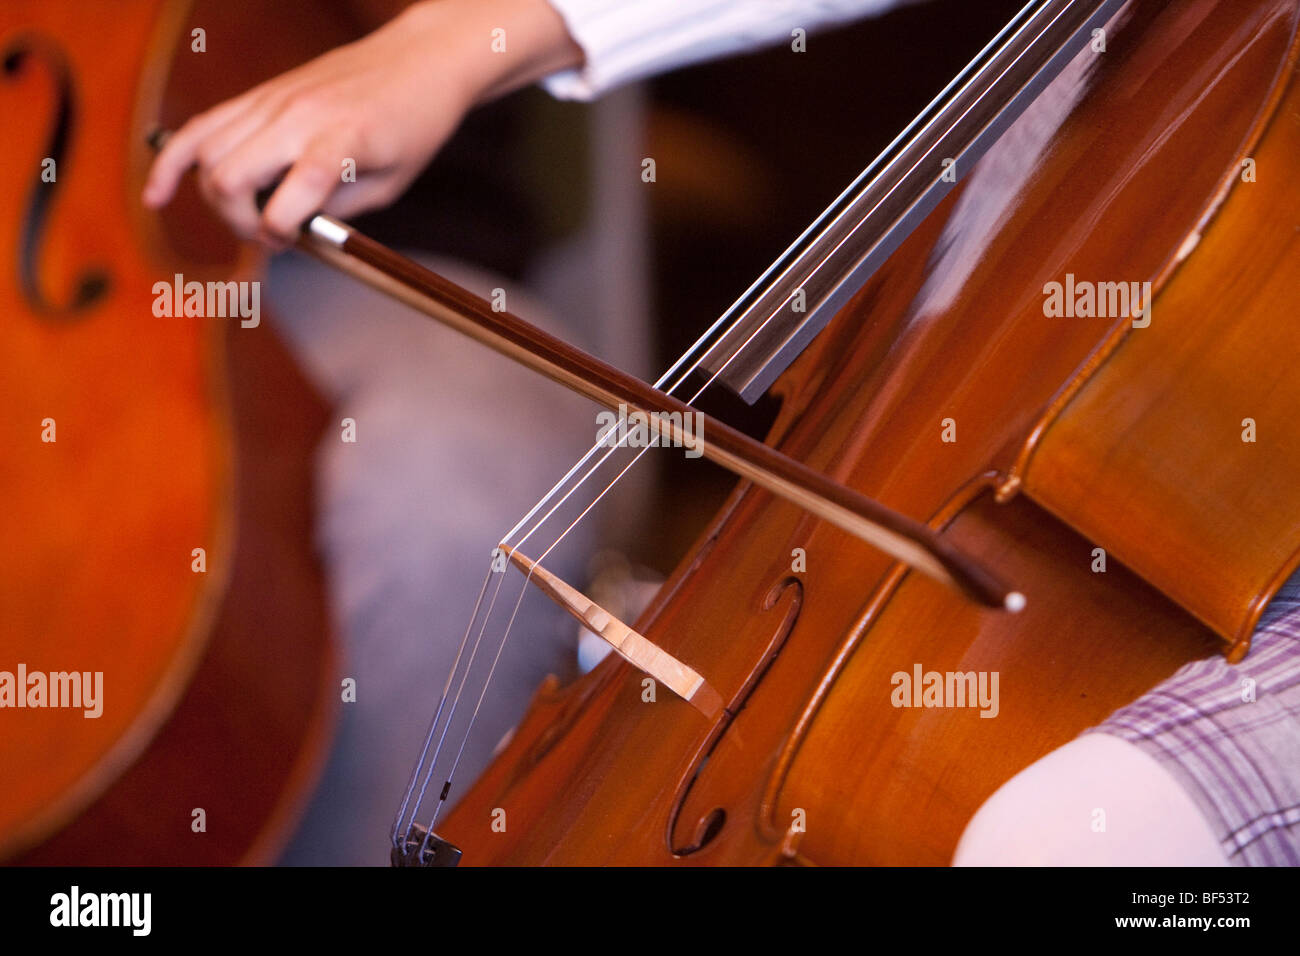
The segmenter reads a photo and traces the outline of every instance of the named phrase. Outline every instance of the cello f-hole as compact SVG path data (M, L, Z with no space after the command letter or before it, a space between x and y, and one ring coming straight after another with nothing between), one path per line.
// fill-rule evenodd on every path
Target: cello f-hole
M22 292L36 314L53 319L83 318L88 309L107 294L111 283L107 270L99 265L85 268L75 283L75 289L68 304L58 305L45 296L40 287L39 250L55 192L59 185L75 123L76 109L72 78L66 59L54 44L29 34L9 44L0 56L4 77L11 80L19 76L27 62L39 58L45 63L54 79L55 91L55 114L44 157L52 162L53 179L45 181L45 164L35 173L23 218L16 265Z
M799 579L787 574L766 591L759 605L761 611L770 612L784 604L785 609L752 673L722 712L718 721L700 750L681 786L668 821L668 839L671 852L678 857L698 852L710 844L722 830L727 814L723 808L715 806L700 816L693 830L690 842L683 845L676 838L680 820L692 793L705 775L711 757L786 644L801 611L803 599L803 585ZM792 596L787 600L783 600L788 591Z

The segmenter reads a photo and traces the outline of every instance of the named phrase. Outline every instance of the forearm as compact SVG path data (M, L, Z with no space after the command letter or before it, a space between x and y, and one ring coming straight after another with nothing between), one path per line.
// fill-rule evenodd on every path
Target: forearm
M458 44L461 60L458 71L466 79L473 102L482 103L528 85L557 72L580 67L584 61L583 51L571 37L562 18L547 0L421 0L400 15L411 28L436 31L444 25L466 41Z

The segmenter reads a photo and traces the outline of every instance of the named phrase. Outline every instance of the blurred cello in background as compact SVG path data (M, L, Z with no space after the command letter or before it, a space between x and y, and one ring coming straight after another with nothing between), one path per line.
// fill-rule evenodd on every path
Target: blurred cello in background
M145 137L161 117L178 121L350 37L345 25L315 3L195 3L147 0L107 4L14 0L0 9L0 107L7 137L0 197L5 410L0 422L6 450L0 485L8 510L0 559L0 670L103 674L101 716L87 719L79 708L6 708L0 715L0 861L47 864L218 864L273 861L314 784L331 739L338 666L326 618L322 575L311 547L311 457L327 411L267 325L243 328L238 318L157 317L153 311L155 281L257 280L260 254L236 244L191 187L161 216L146 212L137 199L151 156Z

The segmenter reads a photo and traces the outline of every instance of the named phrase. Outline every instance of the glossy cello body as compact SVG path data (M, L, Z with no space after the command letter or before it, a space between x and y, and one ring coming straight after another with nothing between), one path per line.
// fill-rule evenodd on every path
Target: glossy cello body
M1104 54L1087 49L1071 62L777 382L783 405L769 442L853 488L937 527L1027 595L1028 609L1017 615L980 608L771 496L742 483L637 625L647 637L706 676L728 704L712 722L678 699L643 700L642 674L613 656L569 688L545 685L507 747L438 827L471 864L946 864L970 815L1005 780L1196 658L1220 652L1239 660L1263 606L1300 561L1300 383L1293 370L1300 332L1294 317L1300 261L1300 192L1292 172L1300 143L1295 0L1148 2L1128 2L1108 24ZM1084 282L1152 282L1151 320L1045 314L1045 287L1069 276ZM896 706L894 675L917 670L998 675L997 716L973 707Z
M321 573L311 546L311 456L327 412L263 319L254 329L233 318L157 317L153 285L181 273L189 280L257 280L257 260L207 214L193 189L161 218L144 212L138 197L151 157L144 139L159 117L174 123L315 52L285 41L305 32L265 29L268 8L260 4L14 2L0 9L0 106L6 137L0 193L0 304L4 317L1 496L7 504L0 563L0 671L102 673L101 715L88 719L81 708L6 707L0 716L0 860L23 863L178 864L270 862L284 842L324 760L338 700ZM301 17L303 4L286 4L279 14ZM196 28L205 30L204 52L193 48Z

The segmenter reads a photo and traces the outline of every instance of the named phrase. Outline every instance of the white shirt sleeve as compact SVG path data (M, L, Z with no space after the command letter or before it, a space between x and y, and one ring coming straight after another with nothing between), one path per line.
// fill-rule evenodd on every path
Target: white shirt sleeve
M696 62L766 46L784 40L793 43L794 29L813 30L880 13L910 0L549 0L586 56L583 68L555 73L541 82L557 98L589 100L620 84Z

